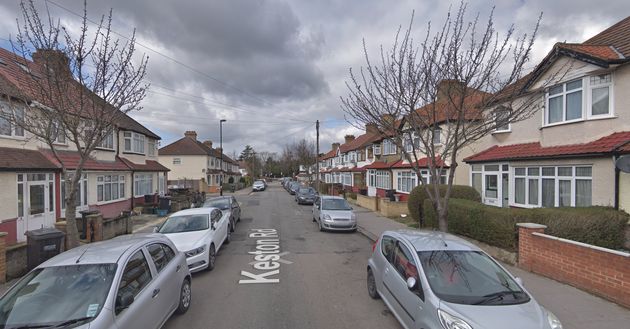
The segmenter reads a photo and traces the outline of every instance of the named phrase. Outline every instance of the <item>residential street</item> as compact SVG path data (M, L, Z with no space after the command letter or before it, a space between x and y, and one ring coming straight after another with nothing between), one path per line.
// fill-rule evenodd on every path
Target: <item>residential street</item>
M366 290L365 267L372 248L369 240L359 233L321 233L311 221L311 206L296 206L292 196L287 193L276 183L272 183L267 190L246 196L237 196L243 210L243 218L232 237L232 243L223 246L218 255L215 269L210 272L202 272L193 276L193 300L190 310L183 316L173 316L167 323L165 328L223 328L400 328L398 322L387 310L382 301L375 301L369 298ZM240 272L262 273L249 264L255 257L247 252L256 250L257 238L247 236L256 229L276 229L279 235L281 253L289 252L281 257L292 264L281 263L278 275L270 276L266 279L280 279L278 283L239 284L239 280L249 280Z

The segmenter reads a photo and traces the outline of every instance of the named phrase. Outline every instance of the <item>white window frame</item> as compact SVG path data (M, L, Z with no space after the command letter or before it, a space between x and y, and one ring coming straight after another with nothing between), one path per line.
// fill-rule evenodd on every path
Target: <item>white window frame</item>
M504 107L499 107L492 112L495 128L493 132L491 133L504 133L511 132L511 124L508 118L508 123L506 124L507 128L503 129L499 129L500 127L498 122L500 113L504 112L509 112L512 111L508 108ZM508 113L508 117L509 117L509 113Z
M114 139L114 135L113 131L110 131L102 140L96 147L97 149L114 150L114 144L115 146Z
M350 172L345 172L341 173L341 180L343 185L348 186L353 186L352 179L353 181L352 173Z
M147 155L150 156L155 156L156 146L156 140L151 138L147 138L148 142L147 143L148 148L147 151Z
M136 173L134 176L134 197L141 197L145 195L151 195L155 194L155 190L153 188L153 173Z
M174 157L172 160L172 164L175 165L181 165L182 161L182 159L178 157Z
M126 199L125 194L126 186L126 182L125 175L108 173L108 174L97 175L97 204L104 204L121 201ZM110 193L109 200L106 196L106 186L110 185ZM118 192L117 198L113 198L114 192L114 185Z
M145 136L141 134L133 132L126 131L123 133L124 139L124 152L128 153L145 154ZM127 146L127 142L129 142L129 149Z
M374 144L373 147L373 154L374 156L379 155L381 155L381 145L379 144Z
M560 186L559 181L571 181L570 202L570 207L576 207L576 180L587 180L591 181L591 207L593 204L593 168L591 164L568 165L542 166L519 166L510 168L510 205L525 208L542 208L542 194L543 190L542 183L543 179L554 179L554 207L560 207ZM525 181L525 204L516 203L516 178L523 178ZM530 204L529 195L529 181L538 179L538 195L536 204ZM591 168L591 176L576 176L577 168ZM568 176L562 176L558 175L558 168L571 168L572 175ZM543 168L554 168L554 175L543 175ZM533 168L538 168L539 175L530 175L529 172ZM525 169L525 174L517 174L517 169Z
M24 129L12 123L11 120L7 119L0 118L0 120L6 120L10 133L6 134L0 133L0 137L9 138L24 139L25 135ZM0 103L0 112L3 112L10 116L16 115L17 116L24 117L24 109L21 107L17 107L11 114L12 110L4 103Z
M376 170L372 169L368 171L368 187L375 187L381 189L391 189L391 172L387 170Z
M433 137L432 141L433 145L442 145L442 129L438 127L433 129Z
M407 194L411 192L417 185L418 187L418 181L416 173L413 171L398 171L396 177L397 175L397 184L396 191Z
M587 119L595 120L596 119L609 118L614 117L614 99L613 76L612 72L607 74L593 75L586 77L588 85L588 91L586 97L587 115ZM609 100L609 104L608 113L604 114L593 114L592 111L592 95L593 89L604 88L602 87L607 87L609 92L608 96ZM609 81L597 84L593 84L592 79L597 77L600 78L603 76L604 77L608 76Z
M382 145L382 153L383 155L387 155L396 154L397 152L397 147L395 143L390 139L384 139Z
M79 199L79 203L77 206L77 210L83 209L88 206L88 191L89 189L87 175L88 174L84 173L82 178L78 181L79 188L77 196ZM65 180L62 174L60 182L60 208L62 212L66 209L65 194Z

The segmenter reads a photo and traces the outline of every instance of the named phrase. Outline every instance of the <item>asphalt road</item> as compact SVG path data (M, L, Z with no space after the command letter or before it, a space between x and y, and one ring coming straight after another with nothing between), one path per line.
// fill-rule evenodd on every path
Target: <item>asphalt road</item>
M369 299L366 288L366 263L372 247L369 241L359 233L321 233L312 221L310 206L298 206L290 195L277 183L273 183L267 190L238 198L243 210L242 221L237 225L232 242L219 251L215 269L193 275L193 300L189 312L182 316L174 315L164 326L169 329L224 328L401 328L382 301ZM260 240L269 245L271 238L249 237L259 229L275 229L279 237L279 245L282 256L279 269L254 269L254 255L247 253L256 251ZM242 270L256 275L271 273L276 270L280 273L267 275L258 281L279 279L278 283L255 283L243 284L239 280L253 280L240 274ZM275 247L263 247L269 250Z

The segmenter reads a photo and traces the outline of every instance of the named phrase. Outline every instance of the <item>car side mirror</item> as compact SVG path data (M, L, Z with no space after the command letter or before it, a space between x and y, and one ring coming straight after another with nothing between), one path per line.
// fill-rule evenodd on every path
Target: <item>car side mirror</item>
M116 305L115 310L117 314L119 313L130 306L134 301L134 297L132 293L128 292L125 292L117 296L116 301Z
M153 233L158 233L159 231L159 226L155 226L154 228L153 226Z
M409 290L415 294L423 301L425 300L424 293L424 292L422 288L416 278L410 276L407 280L407 286Z
M416 288L417 282L415 278L413 277L409 277L406 282L407 282L407 286L409 290L414 290Z

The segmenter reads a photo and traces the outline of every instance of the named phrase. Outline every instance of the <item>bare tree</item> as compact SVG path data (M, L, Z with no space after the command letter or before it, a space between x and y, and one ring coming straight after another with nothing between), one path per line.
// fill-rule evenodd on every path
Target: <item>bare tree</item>
M61 167L65 186L65 218L67 222L67 243L70 248L79 244L75 213L79 183L87 160L92 158L94 150L108 135L116 132L116 126L127 113L141 109L140 102L144 99L148 86L144 81L148 57L136 55L135 40L135 31L127 41L121 41L111 35L112 10L107 17L103 15L92 32L89 28L89 20L85 1L81 28L78 35L66 29L47 12L47 17L43 19L32 1L21 2L22 22L18 22L18 35L12 44L18 60L28 68L29 78L20 90L0 90L11 106L11 113L5 117L11 122L27 131L47 145L54 157ZM78 153L80 160L72 169L60 154L59 139L63 139ZM31 57L34 63L28 62Z
M525 65L530 59L533 45L540 21L540 16L531 34L515 35L515 27L511 26L502 38L495 29L492 11L484 25L479 20L479 14L470 21L465 20L467 4L461 3L457 11L449 11L443 25L436 33L432 33L430 22L422 42L416 43L412 36L413 14L407 29L399 28L391 48L386 51L381 45L379 59L375 62L369 57L365 40L363 41L366 66L357 74L350 68L350 80L345 83L349 91L347 97L341 97L342 109L360 125L374 124L383 136L393 140L405 159L410 163L429 197L439 218L439 230L448 231L448 203L460 153L463 148L491 133L500 125L521 121L531 116L540 106L540 96L525 92L528 79L524 74ZM430 184L422 179L418 163L423 158L427 159L426 163L430 176ZM447 188L441 196L439 187L440 177L448 171Z

